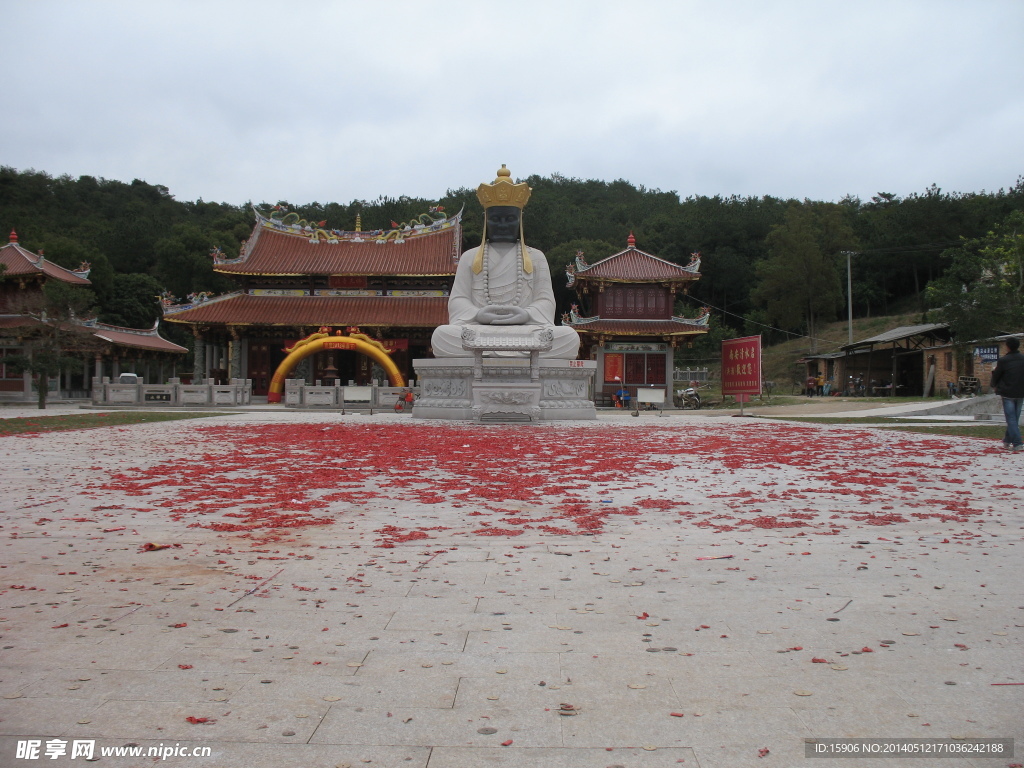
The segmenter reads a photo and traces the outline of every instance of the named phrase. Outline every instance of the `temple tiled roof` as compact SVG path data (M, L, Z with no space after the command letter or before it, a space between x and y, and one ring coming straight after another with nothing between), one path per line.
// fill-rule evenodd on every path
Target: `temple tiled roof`
M3 276L8 277L17 276L41 275L75 285L90 285L91 283L87 278L88 270L77 273L60 266L46 259L42 255L34 254L20 245L16 240L16 235L12 233L12 241L0 249L0 264L4 264Z
M250 324L268 326L376 326L435 327L448 322L448 297L405 297L383 296L371 297L295 296L263 296L244 294L234 294L223 298L211 300L188 309L164 316L167 321L191 324Z
M588 265L579 258L573 268L575 279L595 279L622 282L692 281L699 279L700 257L695 254L690 264L684 267L635 248L631 234L629 247L592 265Z
M135 329L116 326L91 321L79 324L84 329L91 332L93 336L116 346L181 354L187 353L187 349L164 338L159 333L157 322L152 329ZM25 328L44 324L39 320L27 315L0 315L0 329Z
M580 333L597 333L615 335L658 336L706 333L708 329L707 325L688 320L675 318L667 320L610 319L589 318L578 322L568 324Z
M295 224L287 225L278 220L265 217L257 213L256 225L239 258L228 260L215 256L215 271L228 274L249 275L285 275L442 276L454 275L461 249L461 213L450 219L439 220L429 224L407 225L388 232L345 232Z
M0 328L6 329L11 328L20 328L35 325L39 325L40 321L25 315L19 315L9 314L7 315L0 315Z
M160 336L157 323L151 330L125 328L99 323L90 323L86 326L93 331L93 335L100 339L121 347L128 347L162 352L187 353L187 349Z

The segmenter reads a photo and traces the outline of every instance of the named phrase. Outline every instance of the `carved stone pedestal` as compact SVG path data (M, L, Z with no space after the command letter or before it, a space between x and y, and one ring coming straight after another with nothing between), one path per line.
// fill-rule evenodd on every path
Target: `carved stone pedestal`
M420 396L413 408L413 417L453 420L468 420L484 422L534 422L556 420L596 419L596 409L590 395L590 383L596 371L596 361L545 359L532 361L528 358L485 358L462 358L419 359L413 362L420 390Z

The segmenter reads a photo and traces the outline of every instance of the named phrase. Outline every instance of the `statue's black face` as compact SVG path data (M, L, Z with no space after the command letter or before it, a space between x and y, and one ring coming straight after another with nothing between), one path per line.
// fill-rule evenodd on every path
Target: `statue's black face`
M520 209L513 206L495 206L487 209L486 213L487 231L488 238L491 242L502 243L514 242L518 239L520 227Z

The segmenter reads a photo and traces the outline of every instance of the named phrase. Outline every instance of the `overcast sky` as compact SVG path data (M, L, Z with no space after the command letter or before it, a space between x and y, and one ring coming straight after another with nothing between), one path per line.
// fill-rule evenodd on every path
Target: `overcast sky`
M189 0L76 1L2 0L5 116L0 121L0 164L18 168L166 185L178 200L338 202L406 194L435 200L448 190L490 182L502 162L519 178L532 174L615 180L691 195L767 195L828 200L890 192L903 196L936 184L947 192L993 191L1012 186L1024 171L1024 3L1019 0L887 0L880 2L677 0L468 2Z

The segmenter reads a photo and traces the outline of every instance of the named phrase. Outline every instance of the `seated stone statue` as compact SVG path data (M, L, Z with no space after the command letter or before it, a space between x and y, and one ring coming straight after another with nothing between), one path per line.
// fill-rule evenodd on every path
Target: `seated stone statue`
M532 192L526 183L512 184L509 171L503 164L494 183L479 185L477 194L485 210L485 234L481 246L467 251L461 256L449 301L449 324L438 327L431 338L434 357L470 357L474 354L463 346L463 339L478 336L509 340L512 347L515 340L541 340L545 348L540 354L544 358L576 359L580 342L578 334L569 326L554 326L555 303L549 269L543 253L524 244L522 232L522 210ZM527 353L510 351L492 351L484 356L519 356Z

